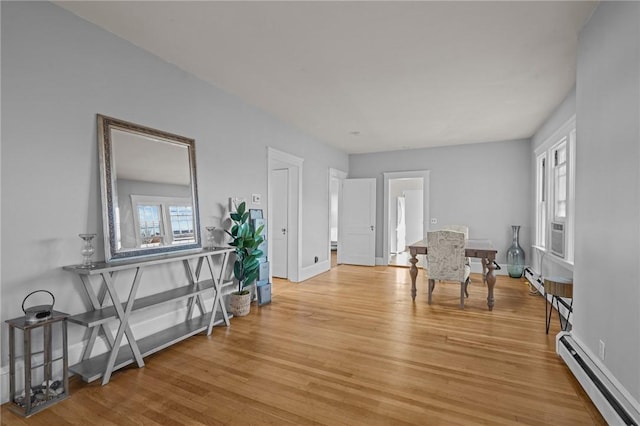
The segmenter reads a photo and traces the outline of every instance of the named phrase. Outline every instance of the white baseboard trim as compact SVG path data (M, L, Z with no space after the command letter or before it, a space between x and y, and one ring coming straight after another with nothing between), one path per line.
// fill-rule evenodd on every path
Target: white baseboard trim
M638 425L640 421L640 405L597 357L576 337L570 332L560 332L556 337L556 351L567 365L608 424L615 425Z
M185 306L172 311L150 317L131 325L132 332L138 339L149 335L163 329L168 328L183 321L187 313L187 307ZM0 403L4 404L10 400L9 390L10 372L10 368L8 364L0 367ZM69 366L76 364L80 361L87 342L88 341L84 340L68 346L68 356ZM20 391L24 390L24 366L23 362L20 358L16 363L16 389ZM97 338L91 355L97 355L107 352L108 348L103 339ZM53 363L52 372L54 378L62 378L62 361ZM59 348L53 351L53 358L58 358L62 356L62 349ZM213 298L205 298L204 302L206 307L210 308L213 303ZM112 330L114 336L117 330L117 325L115 321ZM37 357L33 357L33 363L37 362ZM70 323L70 327L76 328L78 327ZM142 315L144 311L139 313Z
M384 262L384 261L383 257L376 257L375 260L375 266L388 266L388 264Z
M304 281L320 274L329 270L330 268L330 260L325 260L306 267L302 268L300 275L300 281Z

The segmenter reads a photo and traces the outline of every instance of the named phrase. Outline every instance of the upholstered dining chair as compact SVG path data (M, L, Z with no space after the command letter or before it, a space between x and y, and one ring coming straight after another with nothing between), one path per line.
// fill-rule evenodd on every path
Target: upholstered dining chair
M464 310L465 297L468 297L467 287L470 273L470 267L466 264L465 251L465 237L464 233L446 230L427 232L427 249L428 270L427 274L428 282L428 303L431 304L432 300L432 295L435 285L435 280L446 281L455 281L460 283L460 308Z
M459 232L463 233L465 235L465 239L469 240L469 227L466 225L447 225L443 227L443 230L447 230ZM466 259L467 265L471 266L470 265L470 259L468 256Z
M442 230L447 230L459 232L464 233L465 237L465 239L469 240L469 227L466 225L445 225ZM470 257L466 257L466 265L470 267L471 263L471 259ZM471 281L469 278L468 285Z
M459 232L463 233L465 235L465 239L469 239L469 227L466 225L445 225L442 230L447 230Z

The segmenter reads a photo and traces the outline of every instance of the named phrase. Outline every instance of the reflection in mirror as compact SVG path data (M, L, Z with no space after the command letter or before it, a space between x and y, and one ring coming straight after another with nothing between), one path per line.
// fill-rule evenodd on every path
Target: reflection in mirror
M195 164L195 140L103 116L98 114L98 130L100 149L104 229L105 233L105 256L107 261L136 256L142 256L201 248L200 242Z

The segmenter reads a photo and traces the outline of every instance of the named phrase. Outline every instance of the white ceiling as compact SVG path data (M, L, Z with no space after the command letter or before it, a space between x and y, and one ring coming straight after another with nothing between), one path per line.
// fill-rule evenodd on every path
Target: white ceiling
M577 34L597 2L558 2L399 2L260 1L256 2L172 1L74 1L55 3L208 82L264 110L299 129L349 153L372 152L526 138L531 136L575 84Z

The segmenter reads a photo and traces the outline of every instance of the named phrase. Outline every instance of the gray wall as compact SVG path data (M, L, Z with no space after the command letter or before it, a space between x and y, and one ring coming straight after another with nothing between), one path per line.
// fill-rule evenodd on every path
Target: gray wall
M434 229L447 224L467 224L470 229L470 238L490 238L498 250L497 261L506 266L505 253L511 242L512 236L511 225L521 225L521 245L529 256L531 217L531 177L530 170L531 152L529 140L519 140L462 145L448 147L349 155L349 178L377 178L377 208L376 257L383 257L383 172L430 170L430 216L438 219L438 225L430 225Z
M21 316L20 303L30 290L46 288L56 295L56 309L73 314L85 311L87 304L83 298L79 280L61 267L81 261L79 232L98 232L98 249L94 259L103 259L101 209L96 128L96 112L196 139L198 184L202 226L219 225L225 219L229 196L250 198L252 193L263 194L261 208L267 213L267 145L304 158L303 193L303 266L311 264L315 255L327 261L328 245L328 167L347 170L348 155L318 141L107 32L50 3L32 2L2 2L2 88L2 237L1 306L2 332L6 332L5 319ZM83 327L73 326L70 330L70 346L82 339ZM3 344L1 364L6 370L8 349ZM141 294L158 290L141 287ZM176 271L175 276L184 279L184 271Z
M635 399L640 402L640 298L640 173L640 2L601 2L594 14L579 36L576 93L577 114L576 221L574 288L575 308L574 333L594 354L598 354L599 340L606 344L604 364Z

